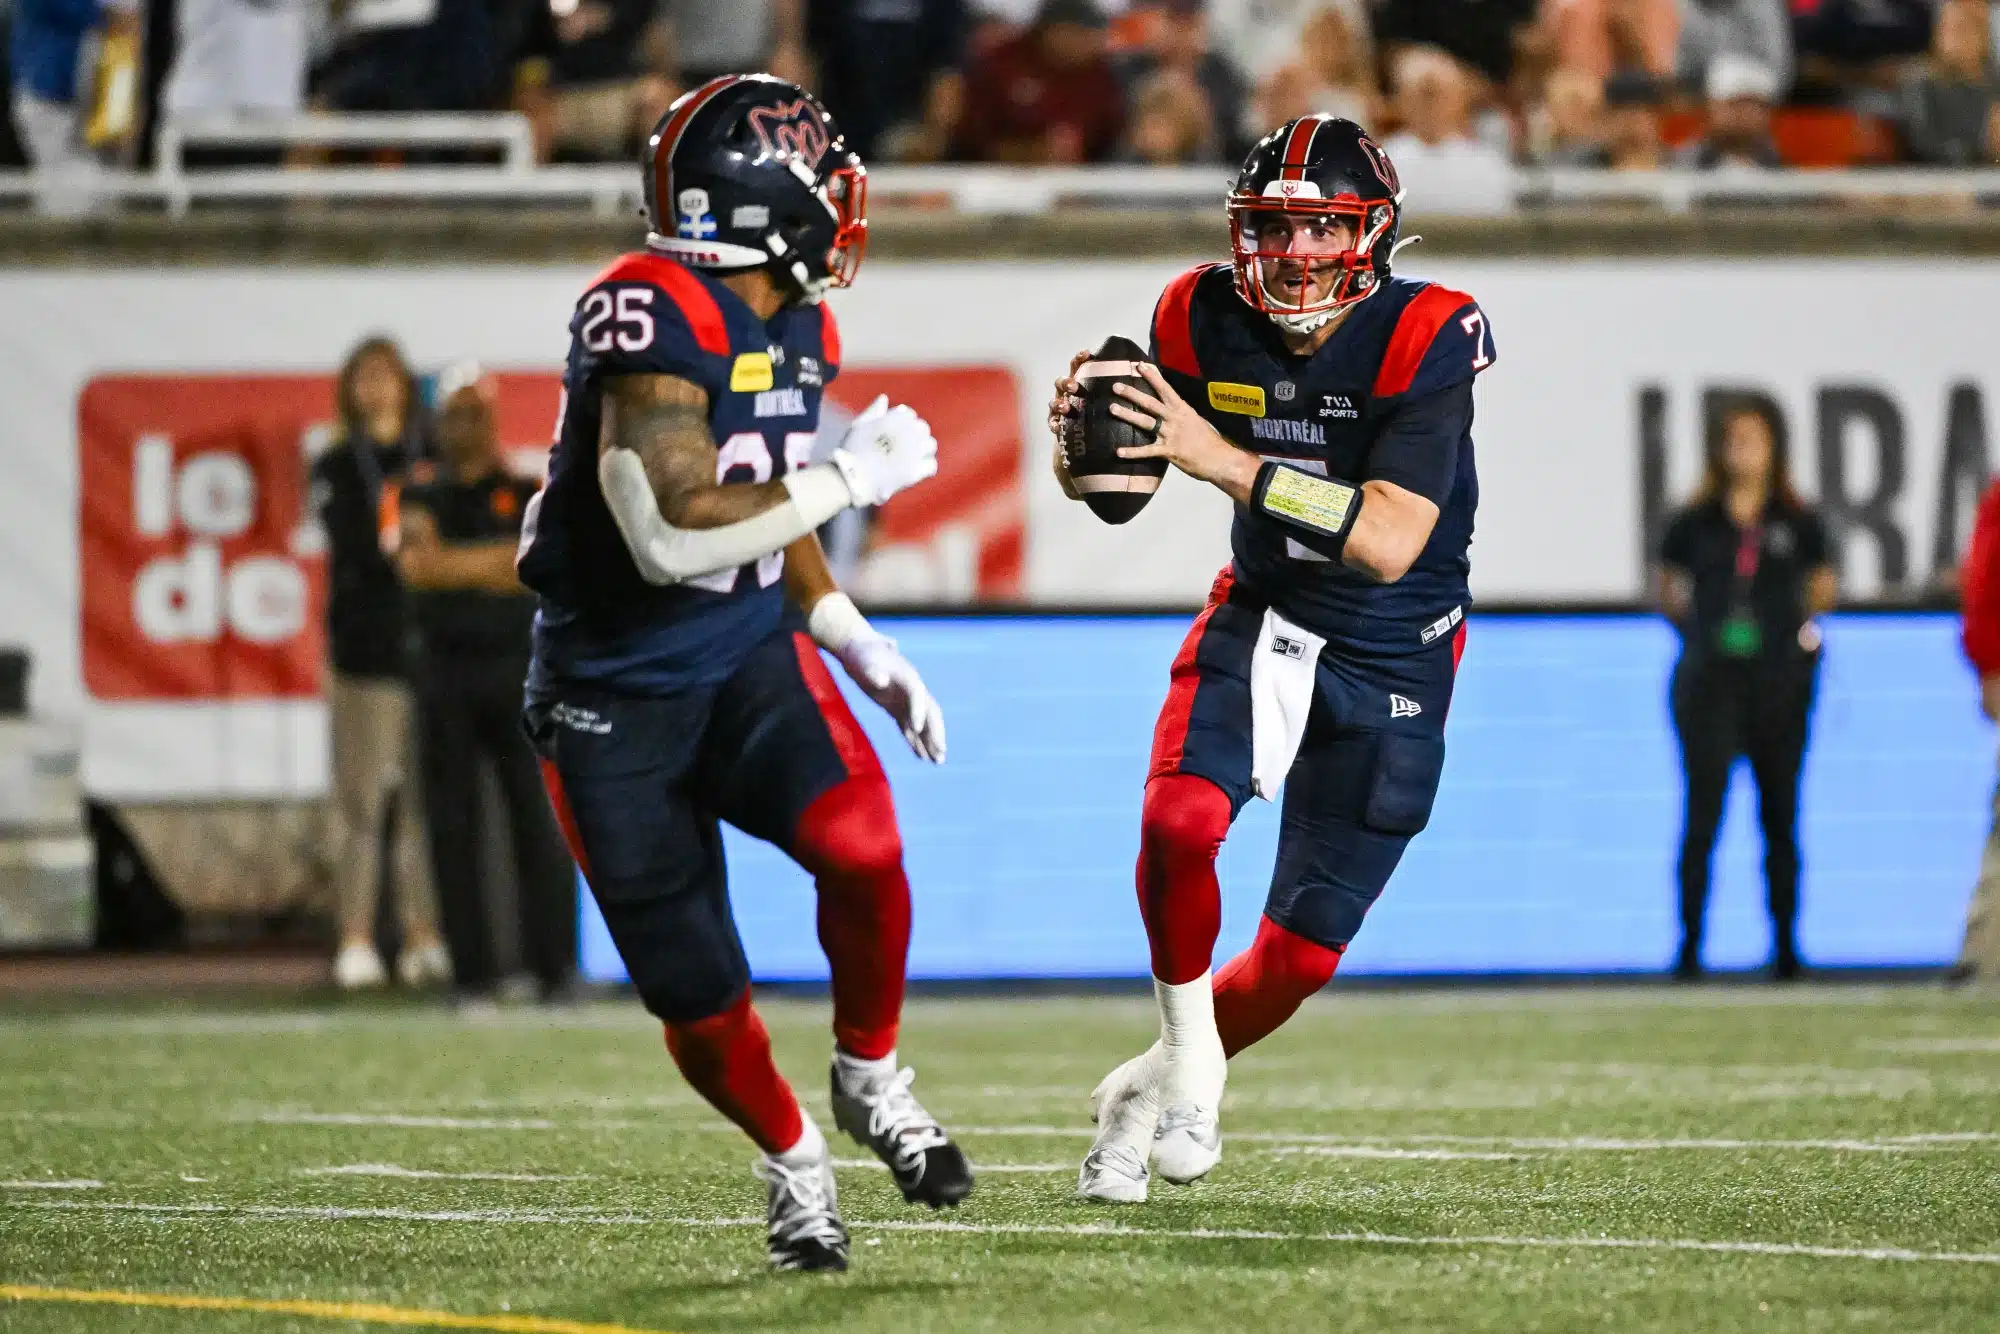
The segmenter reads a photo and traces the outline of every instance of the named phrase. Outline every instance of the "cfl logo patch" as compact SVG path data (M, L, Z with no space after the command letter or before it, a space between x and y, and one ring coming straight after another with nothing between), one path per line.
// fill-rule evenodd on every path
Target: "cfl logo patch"
M1283 636L1274 636L1272 642L1272 652L1293 660L1303 660L1306 654L1306 644L1301 641Z
M1400 694L1391 693L1389 697L1390 709L1390 718L1395 719L1417 716L1422 712L1421 704Z

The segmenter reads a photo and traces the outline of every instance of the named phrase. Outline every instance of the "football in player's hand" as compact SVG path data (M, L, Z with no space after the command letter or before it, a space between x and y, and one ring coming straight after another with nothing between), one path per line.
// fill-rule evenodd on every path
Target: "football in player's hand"
M1065 461L1076 491L1100 519L1117 525L1129 521L1148 503L1168 469L1165 458L1127 459L1119 457L1118 449L1153 444L1157 431L1135 426L1110 413L1111 404L1124 401L1112 391L1122 382L1151 395L1151 388L1138 371L1138 363L1149 360L1143 348L1127 338L1113 335L1076 372L1082 400L1081 422L1066 444Z

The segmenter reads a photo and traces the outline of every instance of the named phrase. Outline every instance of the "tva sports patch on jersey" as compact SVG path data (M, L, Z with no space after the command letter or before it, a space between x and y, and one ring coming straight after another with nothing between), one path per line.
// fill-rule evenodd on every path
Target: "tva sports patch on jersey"
M1211 382L1206 390L1211 407L1219 411L1261 418L1267 414L1265 392L1261 386L1222 382Z

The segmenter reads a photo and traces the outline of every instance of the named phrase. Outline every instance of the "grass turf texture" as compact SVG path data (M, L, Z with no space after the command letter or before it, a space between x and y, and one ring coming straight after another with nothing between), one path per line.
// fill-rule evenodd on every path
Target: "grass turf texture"
M1334 993L1232 1066L1222 1167L1207 1181L1130 1209L1088 1207L1072 1197L1093 1082L1150 1038L1151 1003L1134 997L924 1001L911 1006L902 1051L919 1068L918 1092L989 1169L978 1189L942 1230L902 1203L883 1170L842 1169L843 1206L855 1230L854 1271L839 1279L767 1274L759 1215L747 1144L678 1082L653 1024L631 1003L465 1021L428 1009L367 1006L288 1011L125 1008L0 1016L0 1281L11 1284L522 1313L670 1331L743 1330L1360 1330L1994 1331L2000 1314L2000 1003L1921 987ZM14 1332L359 1329L293 1315L0 1302L0 1328ZM826 1006L784 999L762 1003L783 1065L825 1126ZM1838 1255L1680 1248L1683 1242L1819 1247Z

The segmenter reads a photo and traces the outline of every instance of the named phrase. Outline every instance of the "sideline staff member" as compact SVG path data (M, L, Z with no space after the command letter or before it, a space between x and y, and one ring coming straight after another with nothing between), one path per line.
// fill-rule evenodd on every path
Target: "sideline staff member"
M344 363L336 385L337 428L332 445L311 465L310 502L328 542L329 593L327 626L331 665L328 694L335 825L334 861L341 939L333 970L344 991L381 986L388 980L373 938L378 906L378 872L390 804L395 803L394 871L404 936L396 967L404 985L421 986L449 981L449 960L440 939L422 818L416 798L413 706L405 659L403 590L381 540L380 508L408 465L423 453L424 421L413 378L396 343L378 335L358 343Z
M400 503L398 564L410 592L419 734L436 878L458 988L466 996L488 995L498 982L481 861L481 826L477 763L484 755L496 772L506 812L519 885L520 935L523 957L546 999L560 998L570 986L575 948L575 875L545 798L532 749L518 722L522 682L526 678L534 603L515 577L514 558L525 508L537 487L506 472L498 445L494 384L472 363L460 363L439 377L437 431L443 457L439 465L414 467Z
M1827 531L1819 515L1799 498L1790 481L1783 426L1755 401L1740 399L1710 419L1703 481L1694 498L1670 523L1662 546L1659 596L1663 612L1681 633L1682 651L1672 677L1671 704L1686 782L1685 824L1678 865L1683 939L1675 972L1683 980L1698 977L1712 854L1735 758L1747 754L1758 791L1769 909L1773 928L1772 976L1788 981L1802 972L1795 936L1800 862L1797 843L1798 793L1821 648L1816 618L1833 606L1837 585Z

